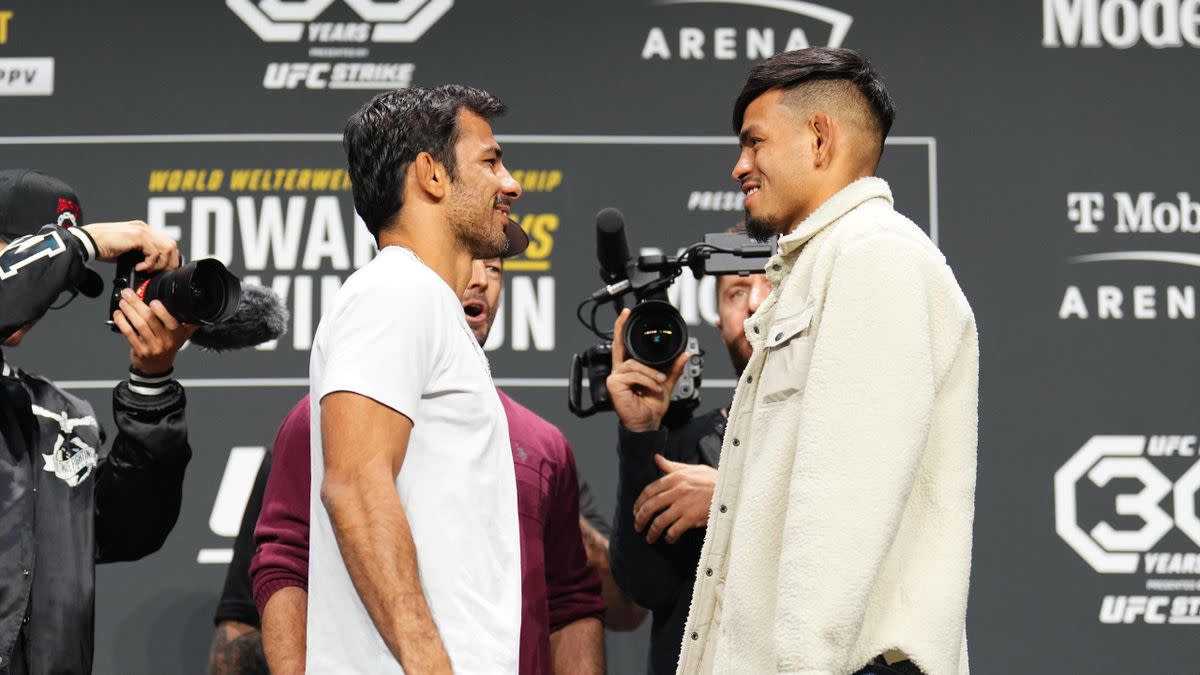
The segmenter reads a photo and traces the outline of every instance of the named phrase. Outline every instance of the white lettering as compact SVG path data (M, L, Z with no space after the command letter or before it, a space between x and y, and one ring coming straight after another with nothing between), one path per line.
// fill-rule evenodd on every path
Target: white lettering
M1133 47L1140 41L1156 49L1180 47L1186 44L1200 47L1200 0L1140 0L1140 4L1135 0L1043 0L1043 33L1042 46L1047 47L1100 47L1106 45L1122 49Z
M700 29L692 27L680 28L679 35L679 57L682 59L704 59L703 48L705 38L704 34Z
M785 51L793 51L793 50L809 48L810 45L805 33L801 28L793 28L790 33L785 47Z
M748 59L755 60L767 58L775 54L775 41L774 30L771 28L748 28L746 31L746 50ZM1196 0L1199 4L1200 0Z
M1135 232L1150 233L1154 232L1153 223L1153 205L1154 193L1144 192L1138 195L1136 205L1128 192L1118 192L1113 195L1117 206L1118 214L1118 221L1114 229L1117 233L1131 233Z
M1075 318L1088 319L1088 311L1079 288L1076 286L1068 286L1066 290L1060 307L1059 314L1059 319Z
M528 351L531 341L537 351L552 351L555 347L555 282L552 276L538 276L536 290L531 277L519 276L513 278L511 286L512 312L512 350L517 351Z
M196 197L192 199L191 206L192 213L191 224L192 232L191 259L199 259L213 257L227 265L231 264L233 257L233 205L227 197ZM210 223L212 235L210 239Z
M306 244L302 268L306 270L318 270L323 258L329 258L334 269L347 271L350 267L349 255L342 216L341 205L337 197L327 195L315 198L311 226Z
M1069 220L1076 223L1074 231L1078 233L1096 233L1098 229L1096 223L1104 218L1103 206L1104 198L1103 193L1091 192L1072 192L1067 194L1067 215Z
M1157 315L1155 308L1155 288L1151 286L1137 286L1133 288L1134 302L1134 317L1141 320L1150 319L1155 319Z
M661 28L656 27L652 27L648 33L647 37L642 50L641 56L643 60L648 60L652 58L659 58L665 60L671 59L671 55L667 41Z
M289 197L285 227L281 197L269 196L263 198L260 211L256 211L254 198L243 196L236 199L245 266L247 270L261 271L266 269L269 254L273 254L272 262L277 271L295 270L300 244L307 199L302 196Z
M1120 289L1114 286L1099 286L1097 290L1097 315L1099 319L1123 319L1121 307L1123 295Z
M1167 317L1173 319L1181 318L1194 319L1196 315L1196 307L1194 287L1189 285L1181 289L1175 286L1167 286Z
M312 278L308 276L299 276L294 278L294 288L292 309L293 323L293 348L298 351L306 351L311 348L313 336L313 287Z
M187 209L187 201L182 197L152 197L148 199L147 210L148 225L161 231L165 234L178 242L182 239L182 227L178 225L168 225L166 221L168 214L184 213Z
M714 30L714 40L713 53L715 58L719 60L735 60L737 55L736 29L731 27L722 27Z

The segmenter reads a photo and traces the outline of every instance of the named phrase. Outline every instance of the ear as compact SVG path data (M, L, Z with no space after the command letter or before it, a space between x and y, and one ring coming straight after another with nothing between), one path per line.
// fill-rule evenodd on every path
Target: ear
M836 137L836 125L832 117L828 113L820 112L813 115L809 123L809 128L813 135L812 146L813 163L816 168L820 168L828 166L832 158L834 144Z
M412 171L418 187L429 195L433 200L440 200L446 196L449 183L449 176L444 166L427 152L420 152L412 163Z

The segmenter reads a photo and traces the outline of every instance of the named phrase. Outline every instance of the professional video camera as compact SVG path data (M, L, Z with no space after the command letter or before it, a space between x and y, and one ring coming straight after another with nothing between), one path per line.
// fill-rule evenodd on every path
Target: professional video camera
M597 213L597 255L602 279L608 284L585 300L577 307L577 319L603 342L573 356L568 389L568 405L572 413L582 418L613 408L606 388L606 378L612 371L611 334L596 327L596 313L601 305L611 302L620 313L626 295L632 293L636 302L625 324L622 336L628 357L665 372L686 349L693 355L673 391L665 424L694 410L699 403L699 389L703 371L703 354L695 337L689 337L686 322L667 299L667 289L687 267L697 279L706 274L715 275L736 274L742 276L761 272L766 259L774 253L774 242L758 242L743 234L725 233L705 234L704 241L689 246L677 257L658 255L631 257L625 235L623 215L617 209L607 208ZM583 378L586 372L590 405L583 404ZM589 318L585 319L583 311L590 304Z

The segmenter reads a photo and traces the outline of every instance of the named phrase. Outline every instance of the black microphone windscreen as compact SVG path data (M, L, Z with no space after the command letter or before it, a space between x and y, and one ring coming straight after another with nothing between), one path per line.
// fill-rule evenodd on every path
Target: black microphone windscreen
M219 352L251 347L279 338L285 331L290 315L278 296L273 290L256 284L243 283L238 308L232 317L226 321L210 326L202 326L192 337L190 341L202 349Z
M610 207L600 211L596 216L597 257L601 270L601 277L609 284L626 278L625 267L631 256L624 230L624 217L620 211Z

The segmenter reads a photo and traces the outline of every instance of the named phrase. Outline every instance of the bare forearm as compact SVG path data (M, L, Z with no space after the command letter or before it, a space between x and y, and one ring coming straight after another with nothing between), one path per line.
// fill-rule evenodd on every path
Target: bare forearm
M553 671L556 675L601 675L605 673L604 628L601 622L595 618L585 618L573 622L554 632L550 636Z
M607 565L598 570L602 583L602 597L606 605L605 624L609 629L616 631L633 631L641 625L647 615L647 610L634 602L616 583L610 569Z
M233 621L223 621L216 628L210 651L208 675L246 675L256 673L267 673L267 665L264 657L261 633L251 625Z
M633 601L617 584L612 573L608 557L609 541L581 517L580 526L589 565L596 570L602 582L601 593L606 606L604 624L608 629L616 631L632 631L642 623L647 613L645 609Z
M408 672L450 672L450 662L433 620L420 581L415 545L406 515L391 480L366 479L337 483L327 477L322 490L322 498L329 513L336 538L350 577L373 622L394 656ZM364 476L371 467L363 467Z
M293 586L280 589L271 596L264 608L262 619L262 647L271 671L272 675L303 675L305 668L306 643L307 593L302 588Z

